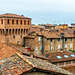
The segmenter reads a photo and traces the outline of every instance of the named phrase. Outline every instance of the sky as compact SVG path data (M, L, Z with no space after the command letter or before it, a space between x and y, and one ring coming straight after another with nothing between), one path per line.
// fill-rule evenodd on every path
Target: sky
M75 0L1 0L0 3L0 14L11 13L20 15L24 15L24 16L32 18L32 24L48 24L46 23L53 24L65 24L63 23L68 24L75 23Z

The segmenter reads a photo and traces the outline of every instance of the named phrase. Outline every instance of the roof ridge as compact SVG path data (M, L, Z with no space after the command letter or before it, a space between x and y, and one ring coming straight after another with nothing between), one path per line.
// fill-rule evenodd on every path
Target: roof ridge
M23 58L23 56L18 53L16 54L21 58L31 66L34 68L36 66L34 65L29 61L28 60Z

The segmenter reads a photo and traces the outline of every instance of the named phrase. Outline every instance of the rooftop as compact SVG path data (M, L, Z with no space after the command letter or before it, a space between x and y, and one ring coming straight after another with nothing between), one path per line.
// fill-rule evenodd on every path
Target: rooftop
M47 54L49 56L45 57L50 59L50 62L54 63L52 62L58 62L71 60L75 60L75 53L68 51L66 52L55 52L51 53L43 54L44 58Z
M26 72L34 68L34 67L38 69L40 69L46 71L53 72L59 74L57 73L64 74L72 75L73 74L61 68L59 68L55 65L52 64L39 59L33 58L27 57L29 56L22 55L18 53L8 58L6 58L0 61L0 74L3 74L1 75L5 74L9 75L7 74L13 74L11 75L15 74L13 75L19 74L23 74L21 73Z
M5 58L9 57L17 53L21 53L21 52L12 47L5 43L0 43L0 60L1 60Z
M0 17L4 17L13 18L21 18L30 19L32 18L25 17L22 15L13 14L9 13L4 14L0 15Z

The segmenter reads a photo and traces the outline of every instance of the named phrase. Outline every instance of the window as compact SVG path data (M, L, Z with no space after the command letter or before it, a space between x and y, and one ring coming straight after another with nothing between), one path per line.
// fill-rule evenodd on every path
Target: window
M67 41L67 38L65 38L65 41Z
M19 45L19 41L18 40L17 45Z
M54 30L51 31L54 32Z
M75 57L75 55L73 54L69 54L73 57Z
M39 35L39 41L41 41L41 37Z
M70 48L72 48L72 44L70 44Z
M37 47L36 45L35 51L37 51Z
M22 20L20 20L20 24L22 25Z
M29 26L29 22L28 20L28 24Z
M43 57L48 57L50 55L46 55Z
M26 20L24 20L24 25L26 25Z
M60 49L60 45L58 45L58 49Z
M22 35L19 37L22 38Z
M12 20L12 24L14 24L14 20Z
M40 46L40 50L42 50L42 46Z
M71 40L72 42L72 37Z
M69 58L69 56L65 55L64 56L65 58Z
M60 38L57 40L60 41Z
M67 44L65 44L65 48L67 48Z
M15 39L15 36L13 36L13 39Z
M52 50L52 45L50 48L51 52Z
M1 24L3 24L3 19L1 19Z
M18 24L18 20L16 20L16 24Z
M7 24L9 24L9 19L7 19Z
M62 57L60 56L55 56L59 59L62 59Z
M51 41L52 43L52 38Z

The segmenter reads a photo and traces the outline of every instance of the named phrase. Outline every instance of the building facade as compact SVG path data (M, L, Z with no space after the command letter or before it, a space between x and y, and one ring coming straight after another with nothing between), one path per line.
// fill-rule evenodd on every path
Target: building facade
M23 45L23 36L24 38L26 34L30 31L31 27L31 18L25 17L22 15L21 17L20 15L12 14L7 13L7 14L0 15L0 33L1 37L0 35L0 40L1 44L3 42L8 42L9 40L9 42L21 45Z
M75 41L74 43L75 39L74 34L70 35L72 34L67 34L66 32L63 38L62 34L59 34L59 32L41 32L43 33L39 32L41 33L38 32L34 33L36 32L32 32L32 33L28 35L28 36L24 38L25 42L25 47L33 47L36 53L40 54L52 52L57 52L64 51L75 50L75 45L74 47L75 43Z

